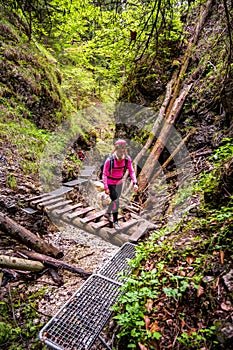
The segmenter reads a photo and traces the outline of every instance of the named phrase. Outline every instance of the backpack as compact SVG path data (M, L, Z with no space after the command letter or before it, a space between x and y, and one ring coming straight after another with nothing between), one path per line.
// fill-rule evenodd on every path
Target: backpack
M114 167L114 156L111 154L106 154L103 158L100 168L100 172L99 177L101 181L102 179L104 165L107 159L109 158L110 160L109 170L111 173L111 171ZM124 173L122 174L125 174L128 164L128 158L125 158L125 159Z

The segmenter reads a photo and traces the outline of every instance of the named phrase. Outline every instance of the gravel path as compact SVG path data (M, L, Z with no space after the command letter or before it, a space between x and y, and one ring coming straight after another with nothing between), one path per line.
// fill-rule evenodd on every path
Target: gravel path
M119 248L101 239L97 236L95 236L71 226L67 226L64 230L48 235L48 240L64 252L64 256L61 260L82 269L86 272L90 272L95 273L112 257ZM31 291L39 290L46 285L46 292L44 296L40 301L38 307L41 314L41 321L46 323L47 317L43 315L53 316L73 293L75 292L84 281L85 280L78 275L65 270L59 270L59 275L63 276L64 284L60 287L54 284L51 277L47 274L44 275L39 279L37 284L31 286Z

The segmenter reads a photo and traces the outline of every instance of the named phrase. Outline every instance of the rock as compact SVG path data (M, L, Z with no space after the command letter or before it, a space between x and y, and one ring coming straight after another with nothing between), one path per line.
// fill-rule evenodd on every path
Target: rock
M228 274L224 275L223 278L224 283L226 286L229 292L232 292L233 290L233 269L231 270L230 270Z

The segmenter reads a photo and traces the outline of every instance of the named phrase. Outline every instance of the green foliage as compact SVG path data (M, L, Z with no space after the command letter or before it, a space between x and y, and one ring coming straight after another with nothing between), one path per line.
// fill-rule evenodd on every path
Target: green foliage
M200 329L197 333L196 331L186 332L181 333L181 334L177 339L179 342L187 347L187 349L200 349L206 346L216 332L216 328L215 326L211 326L211 327L204 329ZM218 343L214 341L215 344L219 344Z
M11 154L11 158L17 154L20 169L26 174L34 174L38 173L39 159L43 151L45 145L48 139L49 133L43 130L37 129L34 124L29 121L25 119L18 120L18 122L13 121L9 120L8 122L5 118L0 122L0 139L4 142L6 139L10 147L8 148L12 150ZM17 184L15 178L13 174L9 173L7 177L7 183L10 188L16 188Z
M229 257L233 255L232 243L233 221L233 199L230 195L225 205L219 205L210 209L202 198L201 217L185 218L183 222L170 228L166 227L150 236L150 239L137 247L137 254L134 260L130 262L134 272L123 288L124 293L120 301L114 308L116 314L115 318L121 327L119 338L127 337L128 343L128 348L137 348L139 342L149 349L153 349L153 341L158 335L163 336L163 328L167 326L161 319L159 315L163 314L166 320L166 310L175 308L178 313L183 315L183 322L189 325L191 331L185 331L177 327L178 334L177 341L187 348L192 349L210 348L217 349L218 345L216 337L216 325L210 323L210 319L205 325L203 322L201 329L195 327L195 323L201 318L205 319L205 311L202 311L201 297L202 289L205 293L205 301L213 311L218 305L213 296L217 276L204 287L204 276L212 275L212 271L219 270L219 260L224 254ZM194 190L198 193L204 190L212 194L218 189L224 166L232 159L232 139L222 139L222 144L210 159L212 171L201 174L200 179L189 194ZM196 309L192 315L192 305L188 305L190 309L184 308L188 299L192 299ZM183 237L184 241L186 236L190 237L187 244L180 246L179 240ZM162 305L166 304L165 310L159 308L159 300ZM187 189L184 189L183 199L187 197ZM225 269L230 268L230 262L228 268L226 263Z
M233 138L224 138L222 141L222 145L217 149L215 150L214 154L209 157L209 159L212 169L211 171L204 171L200 176L197 183L194 187L195 192L200 193L204 193L205 200L202 205L209 206L213 206L215 207L217 203L221 205L221 201L219 201L219 196L218 194L220 190L220 186L222 181L221 177L225 167L232 158L233 156Z
M35 349L33 350L46 349L37 339L38 333L42 326L38 317L37 310L37 306L38 300L44 292L44 290L39 291L26 297L24 294L18 294L17 290L12 290L9 296L8 302L6 299L0 303L0 347L5 349L12 350Z
M213 161L215 166L219 166L222 165L222 162L226 162L233 157L233 138L231 138L227 137L229 138L223 138L221 142L222 144L219 148L215 150L214 155L209 157L209 159Z
M10 1L7 7L18 12L25 22L25 30L29 38L35 38L39 41L43 40L46 45L53 48L53 54L64 66L64 78L63 85L65 90L73 95L72 99L75 107L89 96L93 100L98 99L105 100L110 87L111 99L115 98L122 80L134 66L134 59L142 57L145 53L150 57L154 57L155 49L160 48L164 58L168 61L175 42L181 40L182 30L181 13L187 5L185 1L178 6L176 1L165 0L157 3L150 1L128 1L123 4L116 5L110 2L109 4L93 3L87 0L53 0L37 2L32 1L29 6L25 0ZM137 32L137 40L131 40L131 31ZM81 107L85 107L87 102L85 100ZM77 97L73 97L78 92ZM68 79L72 76L71 81Z
M12 189L15 190L17 189L17 181L14 175L15 174L10 173L8 175L7 173L6 182L7 186Z

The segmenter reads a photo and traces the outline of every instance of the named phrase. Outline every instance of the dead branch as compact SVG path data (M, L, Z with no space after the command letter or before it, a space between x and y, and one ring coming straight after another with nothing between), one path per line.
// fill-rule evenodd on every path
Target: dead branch
M0 229L8 233L12 236L18 240L19 240L34 250L49 255L53 256L57 258L61 258L64 254L55 247L48 243L44 241L39 237L10 218L4 214L0 212Z
M66 263L51 257L47 256L46 255L34 252L31 252L23 250L23 251L18 252L21 254L22 253L25 257L25 255L29 258L35 260L40 261L46 266L54 268L61 268L69 271L73 273L76 273L82 276L83 278L86 277L90 276L92 273L88 272L86 272L82 269L72 265L70 265Z

